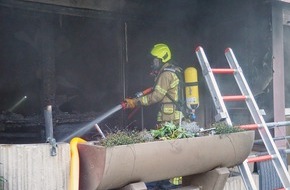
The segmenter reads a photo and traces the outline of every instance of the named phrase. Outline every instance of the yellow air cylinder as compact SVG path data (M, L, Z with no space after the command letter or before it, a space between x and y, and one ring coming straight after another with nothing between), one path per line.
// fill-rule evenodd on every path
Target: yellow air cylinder
M184 72L185 82L185 95L186 103L188 108L195 109L198 107L199 103L199 99L198 84L198 76L196 68L192 67L187 67Z

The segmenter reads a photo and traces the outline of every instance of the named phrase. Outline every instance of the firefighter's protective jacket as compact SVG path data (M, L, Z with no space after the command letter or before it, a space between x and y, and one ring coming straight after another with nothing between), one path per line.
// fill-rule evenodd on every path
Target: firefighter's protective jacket
M142 105L145 106L160 102L161 104L161 108L157 116L157 121L159 122L172 121L178 121L182 116L182 112L178 111L176 106L174 102L170 99L171 97L174 101L178 101L178 97L179 93L178 94L179 86L179 79L176 73L171 70L174 69L178 69L178 67L174 67L169 63L165 63L159 72L155 79L155 84L152 92L147 95L141 97L136 100Z

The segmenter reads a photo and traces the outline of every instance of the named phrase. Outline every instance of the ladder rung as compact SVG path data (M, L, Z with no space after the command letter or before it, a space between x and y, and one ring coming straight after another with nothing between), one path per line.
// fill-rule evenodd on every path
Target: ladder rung
M274 157L271 155L263 155L265 156L261 156L250 158L248 158L247 161L248 163L257 162L262 162L263 161L270 160Z
M245 100L247 97L243 95L235 95L231 96L224 96L222 97L224 101L238 101Z
M276 122L266 123L266 125L268 128L269 129L276 128L274 127L286 126L290 126L290 122L288 121L284 121L280 122ZM261 127L263 127L263 125L261 124L248 124L246 125L240 125L239 128L247 130L255 130Z
M249 124L247 125L243 125L239 126L239 128L247 130L255 130L259 128L259 125L257 124Z
M290 138L290 136L280 136L279 137L271 138L275 141L284 140L286 140ZM259 140L256 140L253 142L257 144L258 143L263 143L264 142L263 139L257 139Z
M211 69L213 73L218 74L234 74L235 70L236 69L224 68L213 68Z

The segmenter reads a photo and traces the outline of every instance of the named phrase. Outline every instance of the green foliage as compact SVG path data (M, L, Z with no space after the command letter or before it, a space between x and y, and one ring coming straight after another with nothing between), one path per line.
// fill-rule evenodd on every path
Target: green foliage
M132 131L125 131L117 130L117 131L113 133L109 133L106 138L100 141L100 145L107 147L109 147L121 145L125 145L139 143L147 142L155 140L164 140L177 139L193 137L194 135L186 131L184 128L173 125L175 124L169 123L164 123L161 128L156 130L152 130L148 131L144 130L140 132Z
M150 131L154 139L168 140L173 139L179 139L184 138L193 137L193 135L187 132L184 128L177 126L172 123L166 123L162 125L162 127L156 130L152 130Z
M215 134L226 134L239 132L244 131L244 130L237 127L234 127L230 126L223 122L218 122L211 125L213 126L211 127L215 128Z
M107 135L107 137L100 142L102 146L109 147L120 145L125 145L139 143L150 141L150 139L152 139L151 135L148 132L144 131L140 132L132 131L120 131L120 130L115 133L111 133Z
M140 132L134 131L125 131L117 130L117 131L113 133L109 133L106 138L100 141L100 145L107 147L111 147L121 145L125 145L139 143L147 142L155 140L168 140L175 139L190 138L195 136L195 134L187 131L184 127L177 126L172 123L166 123L162 125L161 124L161 128L154 130L150 130L149 132L145 130ZM229 126L223 122L220 122L212 124L212 127L215 128L215 134L226 134L238 132L243 131L243 129L238 128Z

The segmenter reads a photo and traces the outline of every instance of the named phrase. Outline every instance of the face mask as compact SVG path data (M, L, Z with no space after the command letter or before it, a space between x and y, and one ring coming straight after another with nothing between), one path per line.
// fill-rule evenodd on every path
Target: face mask
M154 58L151 65L151 70L152 68L150 75L155 76L156 76L161 66L160 60L158 58Z
M158 58L154 58L152 63L151 66L152 70L158 70L160 67L160 60Z

